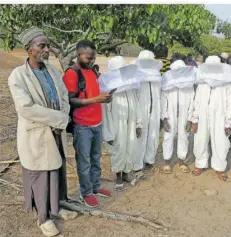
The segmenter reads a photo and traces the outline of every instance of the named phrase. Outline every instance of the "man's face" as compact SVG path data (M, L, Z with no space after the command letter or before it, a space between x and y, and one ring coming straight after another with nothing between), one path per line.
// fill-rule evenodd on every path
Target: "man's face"
M49 53L50 43L47 37L45 36L38 36L31 42L31 46L28 51L30 57L31 57L36 60L36 62L40 63L45 61L48 60L49 56Z
M96 50L94 50L90 48L82 48L77 51L78 57L78 63L79 63L81 67L88 69L92 68L93 64L94 65L96 57Z

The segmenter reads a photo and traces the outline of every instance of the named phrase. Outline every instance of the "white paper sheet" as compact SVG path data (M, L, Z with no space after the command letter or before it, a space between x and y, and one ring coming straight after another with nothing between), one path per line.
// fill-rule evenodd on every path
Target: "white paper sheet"
M128 90L132 89L137 88L139 87L140 83L144 81L146 76L142 71L138 70L137 66L133 64L131 64L118 69L109 71L102 74L99 78L100 91L103 92L108 92L113 89L117 87L117 91L114 93L117 93Z

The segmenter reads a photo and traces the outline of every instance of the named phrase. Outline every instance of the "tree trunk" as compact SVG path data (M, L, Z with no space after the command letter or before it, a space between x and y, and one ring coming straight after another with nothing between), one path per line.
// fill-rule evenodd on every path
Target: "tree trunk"
M77 55L76 51L75 51L71 53L67 56L63 58L62 57L60 58L59 56L59 61L63 71L65 72L72 64L74 59L78 56Z

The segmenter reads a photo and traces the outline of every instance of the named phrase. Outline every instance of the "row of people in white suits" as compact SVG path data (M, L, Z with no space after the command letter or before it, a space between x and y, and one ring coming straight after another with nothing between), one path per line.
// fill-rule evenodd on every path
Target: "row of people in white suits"
M205 64L201 65L198 70L195 68L186 66L183 61L178 60L171 64L171 70L167 72L161 77L159 72L163 64L156 60L152 52L144 50L132 64L126 65L123 57L117 56L109 60L108 66L109 72L102 74L99 80L102 91L108 91L117 87L111 103L103 106L103 130L104 140L107 142L108 150L111 156L111 167L113 172L116 173L116 189L122 189L124 181L134 185L137 178L141 179L145 178L143 171L144 166L151 168L154 163L159 143L159 134L160 118L163 122L164 129L163 150L163 157L166 163L163 167L163 173L171 173L170 161L173 155L174 139L177 134L177 154L179 161L179 168L184 172L189 172L190 170L184 162L187 156L189 144L188 136L191 129L195 132L194 154L196 158L195 163L196 169L192 172L196 175L202 174L203 169L208 168L209 148L209 140L211 140L212 156L211 167L218 172L218 177L224 180L228 179L224 172L226 168L226 159L230 146L229 137L231 129L231 95L230 91L231 87L231 67L225 64L221 64L219 58L215 56L208 57ZM131 176L131 171L135 172L136 176ZM193 87L198 84L196 91Z

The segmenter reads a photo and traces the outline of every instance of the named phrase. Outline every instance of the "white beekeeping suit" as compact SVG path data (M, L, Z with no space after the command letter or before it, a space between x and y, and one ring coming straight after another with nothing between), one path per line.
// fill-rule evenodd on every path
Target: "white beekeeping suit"
M136 171L138 177L144 178L143 172L139 172L139 176L137 171L141 171L145 164L147 168L150 168L155 161L156 154L159 143L160 114L160 105L161 83L161 77L160 70L164 64L156 60L153 52L146 50L140 52L137 60L135 60L135 64L139 67L138 68L146 73L146 80L140 84L140 88L136 90L138 100L142 118L142 137L138 141L135 154L136 159L134 165L134 171Z
M137 101L135 94L132 89L117 93L115 92L111 103L103 105L103 139L107 142L108 150L111 156L111 166L112 172L117 173L116 188L122 188L122 181L127 181L134 185L135 179L128 178L128 173L132 171L134 162L134 151L136 144L137 137L136 132L136 128L141 128L141 120L140 116L139 109L137 109ZM120 56L116 56L109 60L108 66L109 70L117 69L125 66L124 58Z
M190 127L190 122L192 119L193 106L194 94L194 90L193 86L195 81L195 73L194 68L190 67L186 67L184 62L182 60L178 60L170 65L171 70L167 72L163 75L162 85L161 106L161 118L164 122L164 128L163 151L163 157L168 165L164 166L163 171L166 173L171 173L171 168L169 164L173 154L174 144L174 138L177 133L177 154L179 161L179 168L185 173L189 172L189 169L183 162L186 158L188 151L189 141L188 139ZM179 74L175 79L175 75Z
M231 67L225 64L221 64L219 57L215 56L209 56L204 64L200 65L196 79L200 82L196 91L192 121L194 124L193 129L195 133L194 140L194 154L196 158L195 163L196 170L192 173L196 175L200 175L202 170L200 169L208 168L209 150L209 141L211 141L211 147L212 153L211 162L211 166L216 172L224 172L226 168L227 162L226 160L228 152L230 148L230 142L227 136L230 134L231 122ZM224 173L219 173L219 178L224 180L228 179ZM208 69L206 73L206 65ZM212 69L215 72L211 73Z

